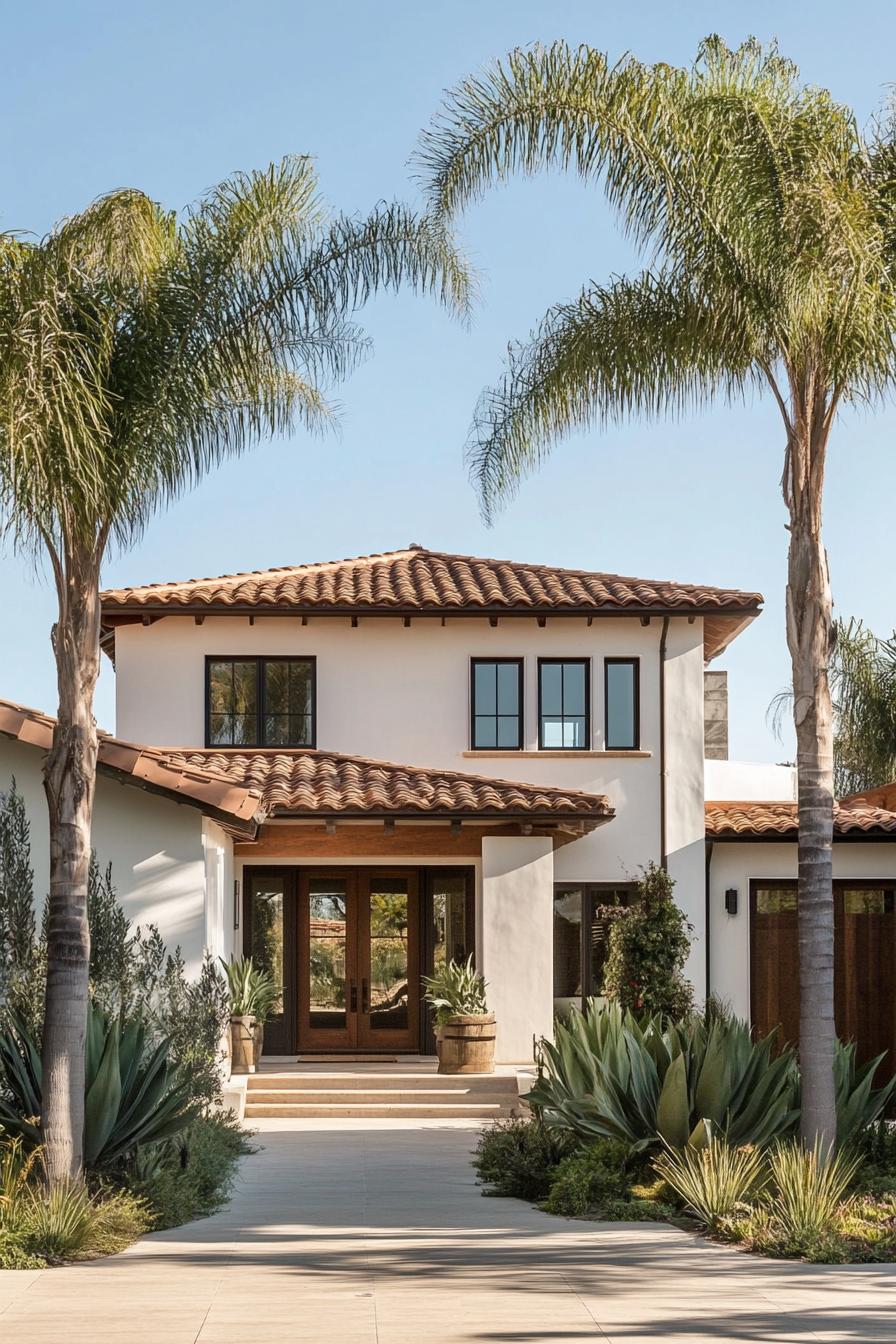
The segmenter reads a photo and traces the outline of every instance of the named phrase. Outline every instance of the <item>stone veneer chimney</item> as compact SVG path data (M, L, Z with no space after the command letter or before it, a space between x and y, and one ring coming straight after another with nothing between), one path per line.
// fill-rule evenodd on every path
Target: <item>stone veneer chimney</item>
M728 760L728 688L726 671L705 670L704 675L704 733L705 755L707 759Z

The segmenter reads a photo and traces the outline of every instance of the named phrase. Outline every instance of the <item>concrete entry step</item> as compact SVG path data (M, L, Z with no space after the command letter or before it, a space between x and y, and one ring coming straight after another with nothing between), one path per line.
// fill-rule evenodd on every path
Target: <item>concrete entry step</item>
M353 1102L344 1104L288 1103L258 1103L250 1101L246 1105L245 1118L329 1118L333 1119L368 1118L447 1119L494 1119L512 1114L512 1108L499 1102L485 1104L478 1102L468 1104L449 1102L426 1104L394 1103L390 1104Z
M484 1092L517 1095L519 1089L517 1077L513 1075L439 1075L434 1072L422 1073L368 1073L360 1071L350 1073L339 1071L316 1071L312 1073L283 1072L277 1073L264 1071L248 1076L249 1092L281 1090L295 1091L336 1089L392 1092L397 1091Z
M247 1098L250 1105L267 1104L377 1104L381 1106L411 1104L486 1104L508 1105L515 1099L515 1094L508 1092L450 1089L389 1090L385 1089L351 1089L333 1087L309 1089L253 1089Z

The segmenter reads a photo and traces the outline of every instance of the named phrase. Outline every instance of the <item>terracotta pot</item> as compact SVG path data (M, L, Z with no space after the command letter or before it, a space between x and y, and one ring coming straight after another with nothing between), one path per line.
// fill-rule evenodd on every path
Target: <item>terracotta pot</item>
M258 1068L262 1055L264 1036L264 1022L256 1019L254 1027L254 1038L253 1061L256 1071Z
M256 1022L254 1016L233 1016L230 1021L231 1029L231 1073L236 1074L255 1073L254 1043Z
M438 1074L489 1074L494 1072L495 1030L495 1017L493 1013L481 1015L465 1015L452 1018L437 1030Z

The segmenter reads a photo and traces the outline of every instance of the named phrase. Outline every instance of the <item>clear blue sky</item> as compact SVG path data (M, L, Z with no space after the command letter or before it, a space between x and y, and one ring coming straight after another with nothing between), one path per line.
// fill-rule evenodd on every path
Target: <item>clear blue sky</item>
M498 372L507 339L524 336L550 302L575 294L583 282L633 265L601 196L561 177L545 177L494 193L462 222L463 238L485 281L473 328L465 331L429 302L408 296L375 301L362 319L375 341L375 356L342 388L342 434L323 443L301 436L269 444L224 469L156 520L134 552L112 558L103 577L110 584L180 578L387 550L416 540L433 548L763 590L767 611L727 654L732 694L732 752L748 759L779 759L791 750L774 742L764 720L767 703L789 677L783 625L786 536L778 485L783 437L774 413L765 402L673 423L581 436L562 447L489 531L482 525L462 462L462 447L476 394ZM181 207L231 170L261 166L291 150L317 156L323 191L337 208L363 211L381 197L415 198L406 161L445 87L516 44L560 37L654 60L688 63L702 35L716 30L733 43L750 33L778 40L811 81L826 85L867 121L896 75L896 15L891 0L709 3L484 0L330 0L325 4L191 0L122 3L45 2L6 8L4 77L0 85L0 228L40 232L112 187L137 186L170 207ZM826 530L837 607L888 633L896 622L891 584L896 412L847 416L834 435L827 499ZM55 601L25 557L0 556L4 616L1 696L53 711L56 686L48 638ZM106 663L98 692L98 721L113 726L113 676Z

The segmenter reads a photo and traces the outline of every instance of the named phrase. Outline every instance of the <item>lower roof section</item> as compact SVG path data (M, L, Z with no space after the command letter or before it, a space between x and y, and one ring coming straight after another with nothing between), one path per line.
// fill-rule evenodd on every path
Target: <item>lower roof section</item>
M797 804L778 801L725 801L705 803L706 837L711 840L797 839L799 834ZM834 805L834 839L871 839L896 838L896 812L866 802L862 799L848 799Z
M268 817L316 819L464 819L553 826L574 823L581 833L613 819L615 812L605 795L492 778L436 768L425 768L308 749L253 751L144 747L99 733L98 770L196 808L248 839ZM46 750L50 749L55 720L38 711L0 700L0 735Z

